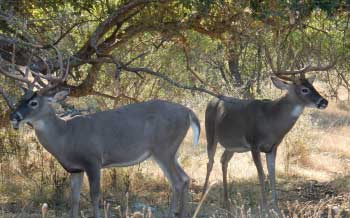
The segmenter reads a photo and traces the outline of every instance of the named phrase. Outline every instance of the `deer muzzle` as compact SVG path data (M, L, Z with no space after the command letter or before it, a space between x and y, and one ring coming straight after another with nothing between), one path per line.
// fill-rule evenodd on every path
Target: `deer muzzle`
M12 126L14 129L18 129L21 121L23 120L23 117L21 113L17 111L16 111L12 113L11 113L10 117L10 121L12 125Z
M317 108L320 109L325 109L328 105L328 101L326 99L322 98L317 102Z

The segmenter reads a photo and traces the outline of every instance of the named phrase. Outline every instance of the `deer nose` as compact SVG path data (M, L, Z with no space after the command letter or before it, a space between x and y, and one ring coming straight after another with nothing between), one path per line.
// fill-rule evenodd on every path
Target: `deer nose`
M317 102L317 108L320 109L325 109L328 105L328 101L326 99L322 98Z
M17 129L15 130L19 129L19 125L21 120L23 120L23 116L18 112L14 112L12 113L11 113L10 117L10 121L14 129Z
M21 113L17 112L13 112L12 114L11 112L10 119L12 121L19 121L23 120L23 117Z

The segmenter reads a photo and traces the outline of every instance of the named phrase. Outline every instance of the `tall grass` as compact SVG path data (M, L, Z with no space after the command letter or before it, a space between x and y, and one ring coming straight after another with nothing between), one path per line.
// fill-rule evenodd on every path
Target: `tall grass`
M329 109L322 113L308 108L279 147L277 161L277 186L280 197L280 205L283 211L283 217L349 217L349 196L343 193L350 190L348 179L350 163L350 152L348 148L350 143L349 120L348 112L343 110L348 108L343 102L339 107L332 103ZM5 130L0 131L0 218L25 217L40 217L40 209L42 202L48 202L49 208L46 218L68 218L67 212L69 195L69 184L68 175L56 161L37 142L31 129L25 128L20 134ZM267 217L260 213L258 205L259 195L257 173L249 153L235 155L230 163L228 176L230 185L231 209L227 210L223 208L220 159L222 148L218 147L211 179L214 184L206 199L200 203L200 193L205 175L207 159L206 151L205 132L202 131L199 147L192 147L191 132L187 137L184 144L181 148L179 156L180 161L191 178L191 184L189 201L191 217L196 213L197 218L208 217L216 218L223 217ZM151 161L147 161L139 165L131 167L103 170L102 183L102 202L106 202L105 209L110 217L119 217L123 214L129 217L164 217L167 211L171 190L161 170ZM82 218L91 216L87 183L85 180L82 195ZM321 181L322 188L310 188L310 179ZM203 108L197 111L204 127ZM276 213L269 211L268 217L276 217ZM280 93L271 93L273 98ZM197 99L198 102L207 102L202 99Z

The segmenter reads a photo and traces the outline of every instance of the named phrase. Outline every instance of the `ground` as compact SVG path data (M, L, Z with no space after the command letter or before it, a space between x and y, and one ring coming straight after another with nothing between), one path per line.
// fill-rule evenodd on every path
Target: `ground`
M350 160L350 125L349 102L344 100L340 101L333 100L325 111L320 111L316 109L307 109L295 126L278 149L277 168L277 188L279 196L279 204L286 217L350 217L349 207L350 191L350 174L349 170ZM229 217L230 213L234 217L258 217L259 189L256 170L249 152L235 155L230 163L228 176L231 204L230 211L223 209L222 194L222 185L220 159L222 149L219 145L211 178L211 189L203 203L199 206L201 191L205 175L207 159L204 126L202 122L202 131L199 146L195 147L191 146L192 132L188 134L179 154L180 163L191 178L189 204L191 215L200 206L198 217ZM144 217L139 214L132 215L136 212L153 213L148 217L163 217L166 212L170 190L165 178L161 172L151 159L140 165L128 168L128 176L130 180L128 198L126 198L124 193L110 191L110 187L101 187L104 191L103 199L111 205L110 217L117 217L121 207L124 212L128 204L129 217ZM40 207L29 202L19 209L18 205L4 204L0 205L0 218L18 217L29 218L40 217ZM66 206L49 206L48 218L66 217ZM86 181L82 199L82 217L90 217ZM201 122L205 119L202 111L198 111ZM276 216L271 212L270 217ZM105 176L109 173L104 171Z

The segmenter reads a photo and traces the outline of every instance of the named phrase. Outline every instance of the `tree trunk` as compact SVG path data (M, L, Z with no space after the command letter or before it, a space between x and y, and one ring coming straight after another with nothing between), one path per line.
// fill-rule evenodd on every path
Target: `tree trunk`
M235 82L237 86L241 86L242 84L241 72L239 70L239 56L235 50L231 48L229 48L227 54L227 59L229 67L229 68L231 75Z

